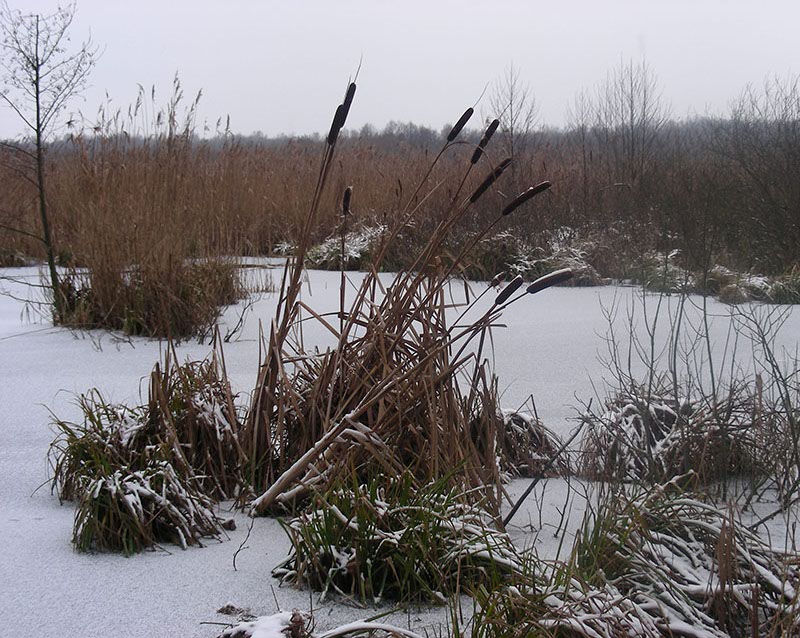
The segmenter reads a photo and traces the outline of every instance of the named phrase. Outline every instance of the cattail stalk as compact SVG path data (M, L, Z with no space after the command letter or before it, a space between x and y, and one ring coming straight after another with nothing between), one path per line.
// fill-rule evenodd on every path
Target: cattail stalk
M494 183L503 173L513 161L510 157L503 160L484 180L476 189L471 196L469 200L470 205L476 203L479 199Z
M573 271L569 268L564 268L547 274L539 278L529 285L525 291L529 294L535 294L545 289L562 283L569 280L573 277Z

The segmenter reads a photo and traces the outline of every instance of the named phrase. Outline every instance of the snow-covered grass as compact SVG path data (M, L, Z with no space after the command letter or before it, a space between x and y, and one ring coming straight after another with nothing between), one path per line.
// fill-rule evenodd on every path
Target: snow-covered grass
M272 584L281 610L310 609L309 593L278 586L269 571L289 554L290 545L277 520L234 515L238 529L200 549L147 552L130 559L110 554L76 554L70 546L73 506L63 505L46 489L35 490L48 479L46 452L53 435L48 409L74 423L82 418L74 397L96 386L114 403L139 404L143 382L166 349L163 343L139 338L126 339L102 332L71 333L34 317L32 324L19 301L0 296L0 375L4 412L0 441L0 535L4 540L1 565L0 606L8 633L28 632L33 622L40 632L66 636L216 636L222 627L198 624L202 621L232 622L214 612L229 599L259 615L275 613ZM600 380L607 372L596 356L605 349L606 321L598 300L609 306L630 299L632 288L607 287L591 289L553 289L509 308L502 317L505 327L492 329L493 354L504 408L517 409L534 392L539 419L564 438L573 426L575 393L587 400L593 392L589 379ZM551 479L539 485L508 530L519 548L532 543L542 558L567 554L587 503L582 482ZM226 368L235 393L252 389L259 363L258 320L274 316L274 295L256 302L242 330L225 347ZM337 311L339 273L312 271L302 296L320 313ZM345 606L331 600L320 603L316 594L311 598L319 631L379 613ZM709 299L712 333L718 350L724 346L730 315L725 307ZM793 349L800 335L800 315L790 315L775 343ZM188 341L176 349L179 359L202 360L212 347ZM447 610L411 612L415 627L447 622ZM304 341L324 348L332 343L329 332L308 323ZM782 546L787 528L791 536L791 521L779 517L769 522L774 544ZM228 308L222 319L223 330L236 324L245 304ZM4 275L35 279L36 268L4 269ZM402 611L385 622L407 627L407 614ZM513 498L526 484L518 481L507 487ZM453 299L463 299L463 286L452 287ZM18 297L27 294L22 287L6 284ZM246 548L233 560L233 555L247 536ZM355 286L363 275L348 275ZM561 509L568 511L561 528ZM744 351L739 363L749 365ZM474 284L474 292L481 292L483 284Z
M483 586L492 589L521 569L517 553L507 535L498 531L496 525L480 503L471 503L441 479L416 490L414 478L408 473L397 477L379 476L357 487L342 485L317 496L309 509L284 525L292 541L293 552L273 573L284 581L322 591L322 598L333 592L372 604L386 600L443 603L453 594Z

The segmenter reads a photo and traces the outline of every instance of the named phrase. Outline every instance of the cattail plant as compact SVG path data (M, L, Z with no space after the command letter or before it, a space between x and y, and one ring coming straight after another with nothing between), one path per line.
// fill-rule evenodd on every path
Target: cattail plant
M499 513L499 479L505 462L500 444L509 423L499 415L494 377L486 372L480 346L477 357L463 353L477 335L483 340L511 296L524 285L521 277L514 278L480 319L468 326L449 326L445 301L446 289L466 254L462 251L447 265L439 259L452 227L464 217L476 200L500 178L511 161L505 160L484 180L477 195L463 198L458 186L443 217L418 254L411 269L401 273L388 286L377 276L388 248L420 208L414 201L422 186L417 187L395 223L387 229L382 244L346 311L340 295L340 321L336 345L325 353L310 354L303 348L299 310L310 311L312 320L319 316L297 299L293 287L299 285L302 260L294 260L285 272L279 307L270 334L245 433L252 484L263 493L253 501L254 511L262 513L277 505L293 506L335 484L366 480L377 471L388 475L408 473L419 487L447 475L449 484L471 498L479 499L495 519ZM499 212L476 234L477 240L508 216ZM469 386L463 389L458 379L467 366L472 366ZM496 128L489 126L480 149L484 150ZM320 197L316 193L309 216L313 216ZM466 164L465 177L475 164ZM448 139L442 153L453 143Z

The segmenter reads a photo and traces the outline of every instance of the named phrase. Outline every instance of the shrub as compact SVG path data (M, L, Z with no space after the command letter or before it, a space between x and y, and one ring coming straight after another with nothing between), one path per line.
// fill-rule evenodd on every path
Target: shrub
M381 237L386 229L381 226L367 226L351 231L345 234L344 264L342 265L341 236L331 236L322 243L311 248L306 256L307 264L313 268L329 270L358 270L366 268L370 263L373 254Z
M778 304L800 304L800 269L796 269L791 272L777 279L769 289L768 298L770 302Z

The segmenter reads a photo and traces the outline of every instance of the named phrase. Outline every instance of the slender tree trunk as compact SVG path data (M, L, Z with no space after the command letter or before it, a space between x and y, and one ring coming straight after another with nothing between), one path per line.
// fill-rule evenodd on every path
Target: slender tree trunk
M63 318L64 303L62 292L60 287L48 217L45 182L45 165L43 132L41 116L40 69L38 61L38 47L39 37L37 16L36 32L36 58L37 64L34 81L36 109L36 160L39 209L46 252L53 296L55 323L59 323Z

